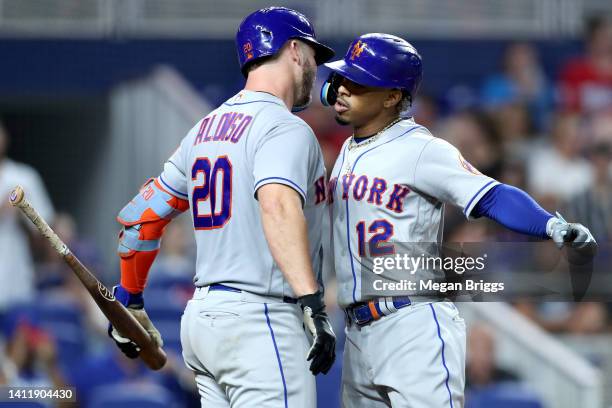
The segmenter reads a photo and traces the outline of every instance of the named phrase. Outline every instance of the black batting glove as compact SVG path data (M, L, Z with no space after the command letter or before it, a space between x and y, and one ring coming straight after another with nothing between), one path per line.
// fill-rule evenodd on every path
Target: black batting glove
M336 338L334 333L328 316L325 310L325 305L323 301L323 294L320 290L315 293L303 296L298 298L298 304L302 307L305 327L310 331L313 337L313 343L310 349L307 357L307 361L311 361L310 370L315 376L320 373L327 374L335 360L335 350Z
M140 349L137 344L126 338L120 336L116 330L109 324L108 330L108 334L113 340L117 346L125 356L131 359L136 359L139 355Z
M124 337L109 323L107 332L109 336L115 343L120 350L130 359L135 359L139 356L140 348L137 344L128 338ZM118 301L128 308L139 309L143 309L144 303L142 299L142 295L133 295L128 292L120 285L113 286L113 293Z

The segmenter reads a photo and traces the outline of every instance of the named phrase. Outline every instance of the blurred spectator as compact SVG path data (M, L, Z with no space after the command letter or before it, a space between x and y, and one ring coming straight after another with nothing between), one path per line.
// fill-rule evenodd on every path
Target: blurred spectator
M492 121L485 115L476 111L466 111L451 116L442 124L438 136L448 141L456 147L469 162L481 172L493 178L498 178L501 167L502 149L498 133Z
M584 335L601 333L607 330L607 311L605 304L592 302L576 303L552 302L545 302L538 304L531 302L525 301L516 303L517 310L528 317L546 330L552 333L561 333L580 334Z
M465 111L448 117L441 123L436 135L448 141L458 149L466 160L483 173L494 178L498 178L501 167L502 148L497 132L493 123L485 114L477 111ZM445 209L444 236L451 236L455 228L463 224L465 217L461 211L454 207L450 206ZM473 229L470 225L466 227L467 233ZM459 236L452 239L464 239ZM481 227L473 227L478 229Z
M5 347L7 360L5 364L6 369L7 383L12 386L52 386L56 388L65 388L67 384L58 364L58 355L55 343L50 333L32 322L23 316L19 315L14 318L6 331L7 343Z
M564 114L556 118L553 127L551 144L537 148L531 153L528 162L528 184L531 192L539 198L545 208L556 208L559 200L564 201L579 193L584 191L591 185L593 176L591 167L587 161L580 156L584 138L582 134L579 117L571 114Z
M519 103L502 105L490 113L500 137L504 152L504 160L508 160L525 161L534 144L536 134L530 117L526 105Z
M526 189L526 170L523 161L517 160L510 158L505 158L502 169L500 175L499 181L522 189Z
M186 368L178 356L173 353L168 353L168 360L165 367L160 372L152 372L144 365L140 359L129 360L115 347L108 347L101 354L89 356L81 362L79 369L75 373L71 382L76 388L78 399L81 407L86 407L97 390L112 384L160 384L174 394L177 407L192 406L199 406L198 396L192 372Z
M463 83L459 83L450 87L444 94L442 99L446 112L458 112L475 109L479 106L479 93L471 86Z
M145 377L150 372L139 359L132 360L125 357L113 347L109 347L102 354L98 355L89 356L83 360L71 380L71 382L76 388L77 395L80 406L86 407L90 397L97 387L105 385L130 382L135 381L151 381Z
M419 93L416 98L413 109L414 113L414 119L418 124L426 127L433 133L435 134L437 128L439 116L439 108L435 98L427 94Z
M590 150L589 157L594 169L594 177L593 184L585 191L575 195L568 200L564 207L566 210L566 216L570 220L578 220L589 227L593 235L597 241L602 242L610 241L612 238L612 174L610 171L612 163L612 142L600 142L593 145Z
M194 242L193 233L191 229L186 223L192 220L188 217L182 217L167 225L161 244L160 251L156 259L151 268L150 279L155 280L161 277L187 277L190 281L195 274L195 259L193 250Z
M18 185L23 186L30 201L38 211L48 222L52 222L54 211L42 181L37 172L30 166L10 160L7 156L9 138L5 129L0 123L0 261L0 312L0 316L12 304L31 299L34 291L34 269L26 232L20 224L25 219L18 215L18 211L10 206L8 199L11 190ZM28 227L34 228L28 221Z
M104 273L105 269L102 262L102 257L99 251L93 243L78 234L76 223L73 217L66 213L58 213L51 225L54 231L78 258L86 266L96 275L100 278ZM65 284L73 274L51 246L45 244L42 249L44 253L41 258L41 262L37 266L36 270L37 288L42 291Z
M446 242L461 243L469 243L486 242L489 237L488 228L488 223L483 221L473 222L468 222L464 219L459 223L454 225L447 230L445 229Z
M612 109L612 25L609 19L597 15L586 22L586 54L568 62L562 70L560 80L561 101L564 108L569 111L576 112L593 112Z
M518 377L513 373L498 366L495 360L495 335L490 327L480 324L475 324L469 327L467 342L466 375L466 389L470 388L485 387L506 381L518 381Z
M482 90L482 103L489 109L503 111L512 107L524 105L527 109L527 122L533 122L539 130L544 128L553 104L553 92L552 87L546 77L536 55L536 51L532 45L525 43L511 43L506 50L503 61L503 71L487 78ZM511 125L513 121L506 121L506 125Z
M79 310L84 319L85 328L97 336L106 336L107 320L83 285L72 271L50 245L44 245L41 262L36 265L37 288L39 296L53 300L59 305L69 303ZM76 224L71 215L64 213L58 213L52 226L57 235L98 278L104 273L99 252L96 247L87 240L80 237L76 229Z

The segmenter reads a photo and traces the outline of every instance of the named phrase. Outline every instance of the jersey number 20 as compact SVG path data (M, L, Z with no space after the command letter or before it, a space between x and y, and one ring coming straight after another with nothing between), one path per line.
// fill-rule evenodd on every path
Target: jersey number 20
M192 167L192 179L194 182L194 187L192 197L192 206L194 226L196 230L205 230L221 228L226 224L231 217L232 193L232 166L228 156L219 156L212 165L209 158L197 158ZM200 213L200 203L207 201L210 203L210 213ZM198 177L201 172L203 176L203 182L199 185L195 185L198 181ZM218 183L221 176L221 183L220 196L217 195L218 191Z

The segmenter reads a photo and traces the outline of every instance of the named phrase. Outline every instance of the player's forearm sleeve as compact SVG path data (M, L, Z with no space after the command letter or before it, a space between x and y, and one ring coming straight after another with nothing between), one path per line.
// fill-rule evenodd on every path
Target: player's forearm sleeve
M160 241L166 226L172 219L190 207L189 203L169 193L156 178L146 183L138 194L121 211L117 219L124 227L121 232L119 238L118 252L121 260L121 286L131 293L138 293L144 290L149 270L159 250Z
M554 217L541 207L535 200L522 190L512 186L504 184L500 184L489 190L478 202L470 215L477 217L485 216L516 232L547 239L546 226L549 219Z

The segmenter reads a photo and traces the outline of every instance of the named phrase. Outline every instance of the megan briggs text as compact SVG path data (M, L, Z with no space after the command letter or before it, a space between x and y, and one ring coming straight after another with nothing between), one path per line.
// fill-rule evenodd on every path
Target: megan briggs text
M430 292L433 291L443 293L450 291L477 291L487 293L495 293L504 290L504 282L486 282L482 280L477 281L469 279L462 282L437 282L433 280L421 280L417 282L414 281L402 280L398 282L387 282L380 280L373 280L373 288L377 291L426 291Z

